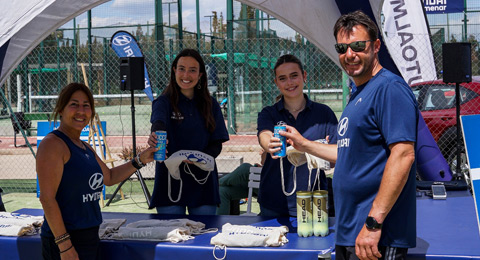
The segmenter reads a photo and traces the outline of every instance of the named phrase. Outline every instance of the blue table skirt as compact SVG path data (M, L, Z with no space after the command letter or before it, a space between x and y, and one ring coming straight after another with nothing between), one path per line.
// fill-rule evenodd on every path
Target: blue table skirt
M409 250L407 259L480 259L480 235L472 196L466 191L448 191L448 196L446 200L434 200L426 196L417 198L417 247ZM205 223L207 228L215 227L220 228L225 223L254 225L261 226L273 226L286 225L291 229L287 236L290 242L281 247L257 248L227 248L227 260L250 260L259 259L264 260L271 257L278 259L317 259L318 255L330 252L333 248L334 242L334 231L330 227L330 235L324 238L315 237L305 238L298 237L296 233L296 224L294 218L282 218L274 219L258 217L223 216L188 216L188 218ZM104 259L213 259L213 247L209 242L214 233L196 236L195 239L175 244L166 242L138 241L127 240L123 241L115 240L102 240L101 245ZM40 237L38 235L29 237L0 237L0 260L7 259L40 259ZM128 213L103 213L104 218L126 218L128 223L144 219L158 219L181 218L186 216ZM42 215L43 211L39 209L22 209L16 212L33 215ZM221 256L223 252L216 251L217 256ZM329 224L333 224L332 218Z
M288 226L290 231L287 235L288 243L281 247L231 248L227 248L227 256L229 260L239 259L244 260L265 260L265 256L281 259L317 260L319 255L328 254L333 250L334 236L332 227L330 227L330 234L326 237L311 237L307 238L299 237L296 233L296 218L273 218L242 216L187 216L191 220L198 221L206 224L206 228L216 227L220 231L223 224L228 223L240 225L271 226L277 226L284 225ZM119 240L101 240L102 259L191 259L193 255L198 259L214 259L212 254L214 246L210 244L210 240L216 233L197 235L194 239L178 243L147 241ZM0 237L0 260L7 259L41 259L41 248L40 235L25 237ZM186 216L176 215L165 215L134 213L121 213L103 212L103 219L126 218L128 223L146 219L162 219L185 218ZM22 209L15 212L32 215L43 215L43 211L39 209ZM333 226L334 219L330 218L330 226ZM225 252L218 252L221 256Z

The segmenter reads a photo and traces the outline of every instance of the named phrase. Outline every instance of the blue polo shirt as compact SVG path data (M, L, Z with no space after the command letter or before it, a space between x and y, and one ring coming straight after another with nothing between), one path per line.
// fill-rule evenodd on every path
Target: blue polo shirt
M212 111L216 126L212 134L207 129L203 117L197 107L197 102L201 101L195 97L190 100L180 93L178 104L180 114L175 113L168 97L163 95L154 100L152 107L151 123L161 121L166 127L168 143L167 146L167 156L168 156L180 150L195 150L203 152L211 141L220 141L225 142L229 139L222 113L217 101L212 98ZM175 205L194 207L202 205L215 205L220 203L217 166L211 173L206 183L202 185L196 182L193 177L185 173L184 168L184 162L179 167L183 186L181 190L181 198L179 202L175 203L171 202L168 196L168 171L164 163L156 162L155 181L151 204L152 207ZM176 200L180 191L180 182L173 179L171 181L172 200ZM199 179L206 177L208 173L193 165L188 165L192 172Z
M284 106L284 98L272 106L265 107L258 115L257 128L259 135L262 130L269 130L273 132L275 126L280 122L284 122L289 125L294 127L306 138L310 140L324 139L329 136L330 143L336 143L336 133L337 119L334 113L328 106L313 102L305 95L307 101L305 109L298 114L297 119L294 118ZM288 197L283 193L281 184L280 163L280 159L273 159L268 154L266 160L262 168L258 199L261 206L274 211L282 215L287 215L296 216L296 197L295 193ZM307 190L309 173L307 163L296 168L297 180L297 191L303 190ZM293 172L295 167L284 157L283 162L286 191L289 192L293 190ZM321 189L327 190L327 182L324 171L321 171L320 177ZM311 184L313 185L316 174L316 169L312 169Z
M337 139L338 156L333 179L333 186L336 217L336 244L343 246L354 246L356 238L364 224L378 191L387 160L390 154L389 145L403 141L416 142L418 111L416 100L410 88L403 79L383 68L369 81L365 84L357 87L357 91L353 93L348 104L344 110L338 125ZM416 239L416 217L415 172L416 167L414 162L411 168L409 176L404 188L390 212L383 223L381 238L378 245L404 248L415 247Z

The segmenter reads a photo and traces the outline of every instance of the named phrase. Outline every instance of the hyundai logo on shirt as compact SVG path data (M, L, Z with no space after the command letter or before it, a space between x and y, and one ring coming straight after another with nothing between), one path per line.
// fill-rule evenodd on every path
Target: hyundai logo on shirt
M339 123L337 128L338 136L343 136L345 135L348 128L348 117L343 117ZM343 138L337 140L337 146L338 148L345 147L349 147L350 139L351 138Z
M96 173L92 175L91 176L89 180L89 185L92 190L95 191L102 188L103 186L103 175L100 173ZM82 196L84 204L86 202L95 201L99 200L101 195L101 190L97 192L90 193L84 194Z

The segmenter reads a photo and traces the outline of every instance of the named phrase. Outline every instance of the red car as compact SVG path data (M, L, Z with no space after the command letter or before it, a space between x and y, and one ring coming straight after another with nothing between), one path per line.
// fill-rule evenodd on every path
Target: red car
M413 84L411 87L416 97L423 117L428 127L444 156L449 164L452 171L455 172L456 166L456 119L455 96L455 84L447 84L440 80L432 81ZM480 77L474 76L471 83L464 83L460 84L461 102L460 111L461 115L480 114ZM463 147L461 156L462 160L462 172L468 170L464 151ZM463 139L462 137L462 148L463 146Z

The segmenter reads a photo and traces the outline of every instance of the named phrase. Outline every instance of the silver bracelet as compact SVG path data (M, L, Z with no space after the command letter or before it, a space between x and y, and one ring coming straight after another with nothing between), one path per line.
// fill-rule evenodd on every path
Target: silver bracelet
M144 165L140 158L140 152L135 158L135 159L137 163L140 167L144 167L145 165L145 163Z

